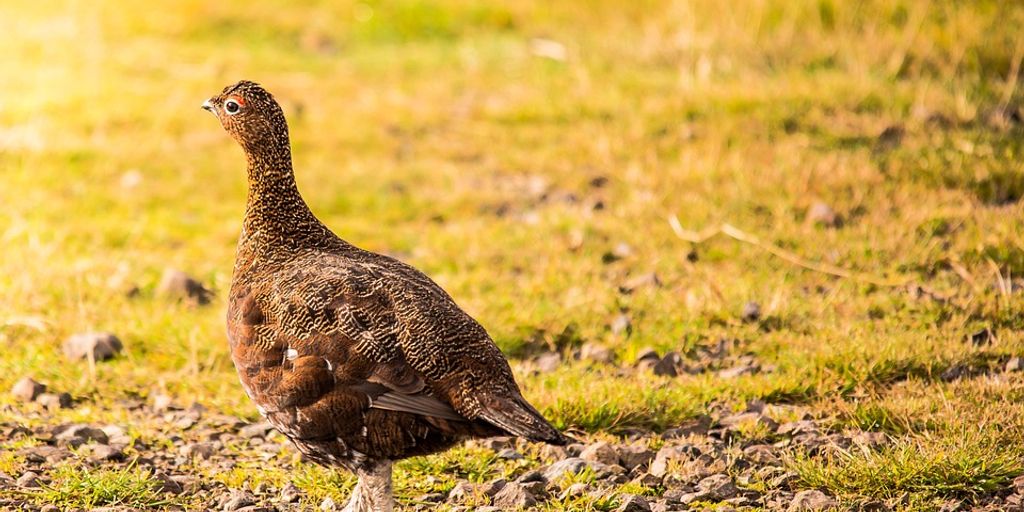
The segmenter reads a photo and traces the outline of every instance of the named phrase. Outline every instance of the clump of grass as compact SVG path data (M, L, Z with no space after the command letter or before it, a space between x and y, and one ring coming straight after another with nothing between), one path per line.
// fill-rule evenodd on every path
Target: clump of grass
M802 484L808 487L829 489L839 494L866 496L882 499L891 499L907 494L919 499L949 498L969 499L1003 488L1024 470L1018 450L971 435L946 437L937 443L935 439L923 438L897 441L894 445L875 452L854 451L817 458L799 456L790 462L791 468L799 474Z
M165 506L173 503L156 490L157 483L152 479L150 473L135 467L120 469L94 469L67 465L58 467L51 475L52 483L32 492L30 496L35 502L55 504L63 508L83 508L87 509L100 506L121 506L147 509Z

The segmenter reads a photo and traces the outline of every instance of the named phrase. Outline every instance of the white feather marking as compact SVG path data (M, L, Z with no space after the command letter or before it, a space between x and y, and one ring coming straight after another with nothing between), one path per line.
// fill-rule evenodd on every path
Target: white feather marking
M294 360L298 357L298 353L295 349L289 348L288 348L286 352L286 359L290 361Z
M329 371L333 371L333 365L327 358L323 358L327 365Z

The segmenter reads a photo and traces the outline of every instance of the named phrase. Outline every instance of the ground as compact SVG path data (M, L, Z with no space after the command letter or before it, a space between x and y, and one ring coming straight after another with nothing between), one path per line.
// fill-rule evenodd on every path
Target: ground
M694 507L786 509L813 498L846 510L1006 509L1021 501L1013 481L1024 471L1024 315L1024 270L1021 72L1023 8L1009 1L533 1L481 4L455 0L376 2L14 2L0 3L0 206L0 474L0 500L8 507L230 508L252 500L256 506L309 509L344 503L353 478L304 463L280 437L239 430L259 418L235 379L224 336L225 299L245 197L244 158L213 117L198 108L203 100L243 77L262 83L280 99L290 120L299 186L314 211L342 237L365 248L394 255L424 270L485 326L510 358L528 399L582 443L564 454L497 439L398 465L395 492L404 508L440 499L444 508L490 504L447 496L458 483L516 479L583 451L590 468L563 481L523 485L545 509L606 510L630 506L633 494L662 509ZM64 339L85 332L113 332L124 349L109 361L74 360L63 355ZM26 375L71 398L70 408L25 401L6 391ZM208 304L159 291L168 268L183 270L210 290ZM660 477L649 460L630 469L622 453L648 449L669 463Z

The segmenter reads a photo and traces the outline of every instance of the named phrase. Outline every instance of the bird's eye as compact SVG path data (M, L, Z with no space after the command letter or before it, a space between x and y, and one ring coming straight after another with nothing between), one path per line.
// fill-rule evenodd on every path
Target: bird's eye
M233 115L238 113L241 109L240 104L236 101L232 99L228 99L224 105L224 109L228 114Z

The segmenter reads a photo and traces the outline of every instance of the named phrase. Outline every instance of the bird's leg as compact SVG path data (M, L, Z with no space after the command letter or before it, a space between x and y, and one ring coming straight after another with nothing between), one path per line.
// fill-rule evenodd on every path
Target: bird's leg
M358 482L353 491L349 502L342 512L393 512L392 483L392 461L385 460L370 463L356 470Z

